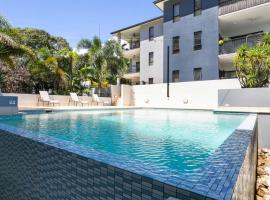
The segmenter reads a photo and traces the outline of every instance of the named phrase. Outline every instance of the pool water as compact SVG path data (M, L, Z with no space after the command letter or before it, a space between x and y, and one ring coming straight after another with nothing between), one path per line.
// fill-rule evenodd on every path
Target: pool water
M205 162L217 149L233 132L248 115L238 114L218 114L208 111L192 111L153 109L135 109L133 110L88 111L78 111L60 112L37 114L29 114L18 116L0 117L0 123L20 128L39 134L49 136L79 144L101 152L112 153L118 156L142 162L156 167L162 171L167 170L176 171L180 173L192 173L202 168Z

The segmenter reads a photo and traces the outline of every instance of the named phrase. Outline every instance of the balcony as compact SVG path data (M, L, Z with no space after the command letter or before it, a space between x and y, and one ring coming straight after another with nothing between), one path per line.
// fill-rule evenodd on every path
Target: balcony
M245 9L261 5L270 2L270 0L220 0L219 3L219 15L223 15L234 12Z
M140 64L135 64L137 65L133 65L129 67L128 73L139 73L140 71Z
M227 54L231 54L236 52L238 48L245 44L247 44L249 46L254 46L262 39L263 33L258 33L256 34L249 35L242 37L241 37L224 42L224 44L220 46L219 51L219 55Z

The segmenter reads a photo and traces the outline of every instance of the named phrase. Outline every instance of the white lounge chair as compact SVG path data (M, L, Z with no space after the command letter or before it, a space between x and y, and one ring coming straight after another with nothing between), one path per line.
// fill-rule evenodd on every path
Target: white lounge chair
M86 104L88 104L89 107L89 101L85 101L80 99L79 98L76 93L70 93L69 105L72 101L76 107L79 103L80 104L83 106Z
M109 102L105 102L101 100L97 94L93 94L92 96L93 100L92 98L93 103L96 103L98 107L99 104L102 104L104 106L105 105L109 105L110 103Z
M56 100L51 99L47 91L39 91L40 96L38 100L38 106L40 101L41 102L43 103L43 107L45 103L48 103L49 107L51 105L55 106L56 104L60 105L60 102Z

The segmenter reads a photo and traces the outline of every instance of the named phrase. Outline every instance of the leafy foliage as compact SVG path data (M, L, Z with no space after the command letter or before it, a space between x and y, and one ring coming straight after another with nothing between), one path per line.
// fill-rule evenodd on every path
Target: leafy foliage
M257 45L253 47L249 47L248 45L244 45L240 47L237 51L237 55L234 61L235 67L236 65L237 76L239 80L242 87L244 88L248 88L265 87L269 84L270 68L270 34L266 33L263 37L262 42L258 43Z
M82 39L81 42L80 40L77 46L78 49L89 49L91 47L92 43L90 40L86 39Z
M7 92L37 92L40 90L47 90L51 89L55 94L66 94L71 91L75 91L79 93L89 93L91 87L96 87L100 88L116 82L117 77L121 77L125 72L127 68L127 60L124 58L121 46L115 41L108 41L103 45L101 40L97 37L94 37L93 40L83 39L77 45L78 49L88 49L88 54L80 55L73 51L66 40L61 37L55 37L43 30L31 28L12 28L6 19L0 16L0 86Z

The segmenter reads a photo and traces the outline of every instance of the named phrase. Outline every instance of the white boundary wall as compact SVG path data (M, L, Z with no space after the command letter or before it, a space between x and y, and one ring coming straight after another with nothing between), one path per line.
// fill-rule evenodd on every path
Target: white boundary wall
M199 109L213 109L217 108L218 104L218 90L223 89L236 89L241 87L237 79L230 79L228 80L222 80L200 81L186 82L174 83L170 83L170 98L167 98L167 84L141 85L129 86L130 88L125 87L124 91L122 88L122 99L124 96L125 105L130 105L142 107L151 107L174 108ZM125 97L129 96L130 98Z
M218 95L219 99L219 106L241 107L270 107L270 88L249 88L247 89L232 89L220 90Z
M8 93L3 93L4 96L17 96L18 98L18 107L34 107L38 106L38 101L39 95L37 94L26 94ZM69 102L70 96L60 95L50 95L52 98L59 101L61 106L69 106ZM84 96L82 97L78 97L83 100L87 100L91 103L92 99L93 98ZM99 98L105 102L111 102L111 98L103 98L101 97ZM39 106L41 106L44 104L40 103ZM48 104L44 105L47 106L47 105Z

